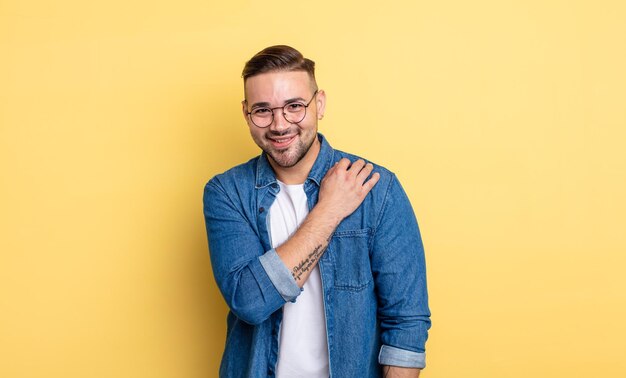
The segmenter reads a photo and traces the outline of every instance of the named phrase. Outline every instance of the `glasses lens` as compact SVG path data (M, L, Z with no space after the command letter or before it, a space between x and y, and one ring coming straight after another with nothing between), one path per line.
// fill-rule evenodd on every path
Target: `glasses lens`
M258 127L268 127L272 123L273 117L273 113L271 109L267 108L258 108L253 110L250 114L251 121Z
M292 103L285 105L284 110L285 117L288 122L293 123L298 123L302 121L305 117L306 113L306 106L301 103Z

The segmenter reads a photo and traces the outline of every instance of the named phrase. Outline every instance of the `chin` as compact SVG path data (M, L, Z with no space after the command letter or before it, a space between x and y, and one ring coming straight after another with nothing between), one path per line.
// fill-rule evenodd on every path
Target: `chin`
M285 156L282 152L269 152L268 154L276 164L283 168L290 168L294 166L302 159L304 155L300 156Z
M291 145L284 149L276 150L271 144L271 142L263 140L262 144L260 139L255 140L259 146L276 164L282 168L290 168L295 166L308 154L316 139L316 132L313 136L310 141L306 140L302 140L303 134L299 132L297 139Z

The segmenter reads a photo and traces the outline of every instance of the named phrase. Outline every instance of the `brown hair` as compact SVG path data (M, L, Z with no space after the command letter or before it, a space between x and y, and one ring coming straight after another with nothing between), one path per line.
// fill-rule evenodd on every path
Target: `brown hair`
M278 45L265 48L253 56L245 65L242 74L244 82L250 77L263 73L279 71L304 71L308 73L315 87L315 62L305 57L297 50L292 47L284 45Z

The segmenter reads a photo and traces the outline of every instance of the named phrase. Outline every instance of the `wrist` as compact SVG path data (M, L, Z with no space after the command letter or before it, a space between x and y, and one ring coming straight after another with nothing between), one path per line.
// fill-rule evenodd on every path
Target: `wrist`
M318 202L318 204L313 208L311 212L315 213L315 217L318 217L324 221L324 222L333 226L335 229L344 218L341 214L338 213L336 209L331 205L327 205L322 202Z

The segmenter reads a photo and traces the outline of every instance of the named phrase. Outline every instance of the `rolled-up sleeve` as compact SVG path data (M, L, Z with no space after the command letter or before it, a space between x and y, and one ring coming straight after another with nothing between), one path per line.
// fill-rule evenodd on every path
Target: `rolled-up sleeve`
M260 324L288 301L294 301L301 291L286 267L278 257L274 249L264 251L261 241L242 209L215 180L211 180L204 188L203 204L205 220L213 273L218 286L228 306L237 317L250 324Z
M285 301L295 301L295 298L299 295L302 290L297 284L292 274L276 253L275 249L271 249L263 255L259 257L260 262L270 279Z
M377 291L379 307L377 313L381 326L381 347L379 355L379 364L384 365L418 368L425 368L425 345L431 323L426 281L426 273L424 251L418 224L408 198L394 174L393 174L387 188L381 214L375 231L372 252L372 270Z

